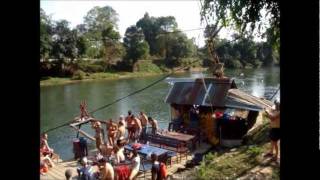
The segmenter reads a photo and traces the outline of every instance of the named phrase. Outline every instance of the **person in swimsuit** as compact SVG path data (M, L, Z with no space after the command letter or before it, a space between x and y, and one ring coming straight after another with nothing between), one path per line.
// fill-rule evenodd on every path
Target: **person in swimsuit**
M119 139L118 138L116 145L118 145L114 147L115 155L115 162L118 163L123 163L125 160L124 149L124 145L123 140Z
M157 120L153 119L152 117L148 117L148 120L152 127L152 133L154 136L157 132L158 128L158 124Z
M98 120L96 123L95 121L94 127L95 131L96 147L101 153L101 148L100 146L105 144L105 137L104 132L101 126L101 124Z
M135 131L134 125L134 121L132 117L132 115L133 115L131 111L128 111L128 116L126 117L126 121L128 132L128 136L129 140L133 140L134 139Z
M271 156L274 158L272 158L275 162L278 158L278 142L280 139L280 103L276 101L275 102L275 109L267 111L265 111L266 117L268 117L270 120L270 132L269 136L271 140L271 145L270 152L265 155L265 157ZM275 154L273 157L273 150L275 150Z
M112 122L112 119L109 119L109 122L107 122L108 139L110 145L113 146L115 143L116 138L118 129L118 127L116 123Z
M135 128L134 132L135 132L134 136L134 140L138 140L140 138L141 130L142 132L142 127L140 119L139 119L133 115L132 114L132 118L134 122L134 130Z
M140 114L139 118L141 122L142 128L141 140L142 138L144 141L147 133L147 131L148 117L147 116L142 110L140 113Z
M114 170L112 166L105 158L100 158L102 159L98 160L98 165L100 173L100 180L114 180Z
M120 139L120 138L124 138L125 136L125 127L124 120L120 119L118 126L117 138Z

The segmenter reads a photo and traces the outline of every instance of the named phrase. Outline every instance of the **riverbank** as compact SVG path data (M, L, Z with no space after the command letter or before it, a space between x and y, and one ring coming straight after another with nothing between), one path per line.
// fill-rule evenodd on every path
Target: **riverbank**
M241 180L248 179L280 179L280 162L273 161L269 158L264 157L264 154L270 150L270 145L268 137L269 124L264 120L263 124L261 124L254 129L246 138L247 142L246 144L232 149L220 149L222 148L215 149L205 155L200 164L196 166L189 168L183 168L173 175L171 179L182 179L188 177L188 179L204 179L202 180L211 179L237 179Z
M108 80L121 79L138 77L142 77L159 75L171 73L172 72L106 72L104 73L98 73L86 74L86 76L81 80L74 80L70 77L71 78L59 77L47 77L46 79L40 80L40 87L58 85L62 85L75 83L92 81L101 80ZM188 70L178 70L180 71L172 70L176 73L195 72L199 72L204 71L207 69L205 68L192 68Z

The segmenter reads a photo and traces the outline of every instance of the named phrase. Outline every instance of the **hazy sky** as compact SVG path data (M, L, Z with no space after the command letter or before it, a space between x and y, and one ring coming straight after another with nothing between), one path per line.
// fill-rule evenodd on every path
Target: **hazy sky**
M158 17L161 16L174 16L178 24L178 28L182 30L187 30L201 28L205 28L205 23L200 21L200 5L198 0L190 0L182 1L184 0L170 1L148 1L144 0L138 1L134 0L130 1L116 0L111 1L93 0L84 0L80 1L66 0L41 0L41 8L45 11L47 15L51 15L53 20L65 19L70 22L72 28L79 24L83 23L83 18L87 13L91 9L95 6L111 6L119 15L119 20L118 25L120 34L123 38L126 28L135 24L147 11L151 17L152 16ZM197 30L193 31L189 31L185 32L189 38L195 37L196 43L200 46L204 46L203 30ZM229 38L232 33L230 30L222 30L219 37Z

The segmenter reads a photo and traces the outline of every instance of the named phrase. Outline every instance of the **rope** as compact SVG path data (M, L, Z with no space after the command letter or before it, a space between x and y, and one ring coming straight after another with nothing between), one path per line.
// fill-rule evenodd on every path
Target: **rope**
M278 92L280 89L280 85L277 90L270 99L270 102Z
M134 95L143 91L144 90L149 88L155 85L166 78L172 75L176 71L178 71L186 68L188 66L184 66L180 68L174 71L173 71L167 75L166 75L150 84L146 86L145 87L135 91L129 94L114 101L110 103L100 107L88 113L91 114L92 114L98 111L108 107L118 102L123 100L124 99ZM47 130L42 133L46 133L57 129L68 125L74 121L70 121L68 122L53 128ZM201 60L199 59L200 60L196 60L190 63L189 65L193 64Z

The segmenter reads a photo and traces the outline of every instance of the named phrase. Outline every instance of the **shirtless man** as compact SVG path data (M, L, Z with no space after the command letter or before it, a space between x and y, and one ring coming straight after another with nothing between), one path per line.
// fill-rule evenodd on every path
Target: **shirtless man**
M98 163L99 170L101 174L101 180L114 180L114 170L111 164L107 162L105 158L103 158L99 160Z
M280 133L280 103L276 101L275 104L275 108L271 110L267 110L265 111L266 115L270 120L270 132L269 137L271 141L271 145L270 152L265 155L265 157L271 156L272 158L272 160L277 161L278 159L279 150L278 149L278 141L279 141L281 136ZM273 154L273 150L275 150L275 154Z
M105 137L104 132L101 126L101 123L98 121L96 121L93 126L95 130L96 147L101 153L101 148L100 146L104 144L105 144Z
M133 115L132 116L134 122L134 126L135 132L134 137L135 141L137 139L139 139L142 129L142 125L140 119L139 119Z
M146 140L145 139L145 135L147 134L147 129L148 119L147 115L143 112L141 110L139 118L141 122L142 128L142 139Z
M119 139L123 137L124 139L125 135L125 130L124 119L123 121L120 117L120 120L118 124L118 131L117 138Z
M156 135L154 134L156 134L158 129L158 125L157 120L153 119L152 117L148 117L148 120L152 127L152 134Z
M128 136L129 140L134 139L135 130L134 127L134 121L132 117L132 115L133 115L131 111L129 109L128 114L128 115L125 120L126 120L127 127L128 131Z
M115 143L116 138L117 134L118 128L117 124L112 121L112 119L109 119L109 122L106 123L107 127L108 135L108 140L110 145L113 146Z

